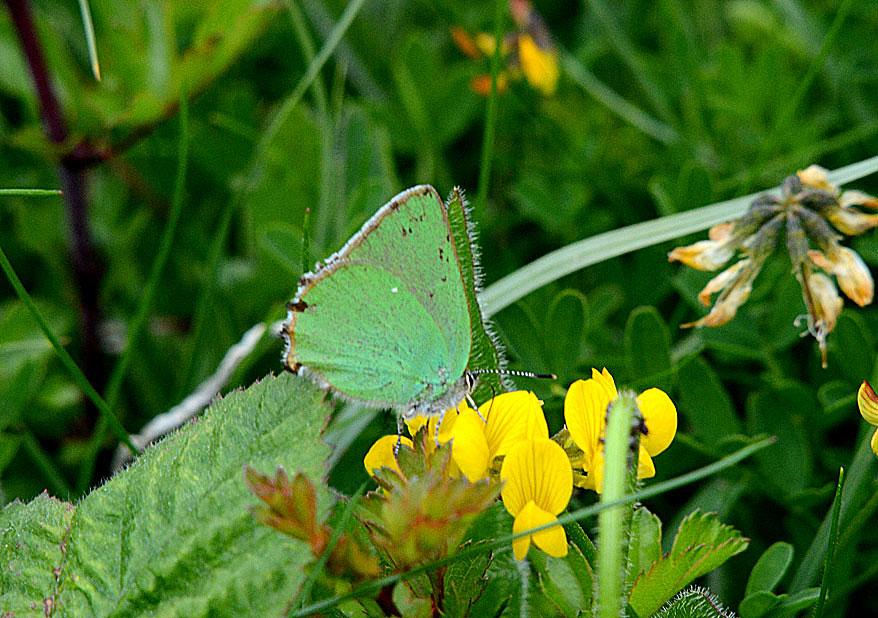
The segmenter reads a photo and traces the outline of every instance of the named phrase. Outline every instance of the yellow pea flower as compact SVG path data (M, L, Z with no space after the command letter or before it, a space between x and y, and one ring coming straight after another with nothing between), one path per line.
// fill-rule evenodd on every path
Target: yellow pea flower
M364 466L370 476L374 476L374 471L382 467L388 467L396 471L400 476L404 476L396 459L395 452L397 441L402 446L413 448L413 441L406 436L386 435L377 440L368 451L364 459ZM434 452L436 448L436 437L441 445L449 440L458 415L456 409L448 409L444 415L437 437L436 427L440 420L439 416L428 417L417 416L405 422L410 435L414 436L422 427L427 426L427 441L425 442L428 452Z
M578 484L583 487L601 493L604 467L602 439L606 428L606 416L609 405L619 396L614 381L609 372L604 368L601 373L592 368L592 378L588 380L578 380L571 385L565 398L564 411L566 425L572 439L582 452L582 466L586 476L584 481ZM647 431L641 438L638 465L638 478L650 478L656 474L652 458L666 449L674 438L677 427L677 415L675 406L666 393L656 388L651 388L639 395L636 400Z
M566 508L572 494L573 476L569 459L562 448L555 442L547 438L540 437L517 442L507 453L502 466L500 476L505 483L501 491L501 495L505 508L514 517L513 532L515 534L557 521L557 515ZM567 553L567 538L563 527L557 525L513 540L513 552L516 560L522 560L526 557L531 541L541 550L553 557L564 557Z
M364 459L364 465L369 475L374 477L374 471L383 467L387 467L392 469L402 477L403 475L394 452L397 442L406 447L413 448L413 444L412 440L405 436L387 435L382 437L374 443L367 453Z
M518 40L519 58L522 72L528 82L545 96L552 96L556 90L560 72L557 51L552 47L541 49L529 34L522 34Z
M870 385L865 380L861 385L858 391L857 400L860 413L867 422L872 425L878 427L878 396ZM871 440L871 446L874 453L878 456L878 430L877 428Z
M501 394L480 406L478 413L463 402L459 407L460 412L450 433L452 440L452 458L464 475L472 482L487 478L491 465L496 457L504 455L517 443L530 438L548 438L548 429L542 409L542 403L531 391L516 391Z

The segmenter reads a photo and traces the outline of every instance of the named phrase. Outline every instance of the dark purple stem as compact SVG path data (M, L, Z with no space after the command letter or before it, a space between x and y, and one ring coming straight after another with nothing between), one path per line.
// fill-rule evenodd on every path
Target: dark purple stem
M89 148L85 144L76 147L59 161L59 174L67 210L69 227L68 248L79 298L81 343L80 362L84 373L94 387L101 391L106 378L103 366L98 334L100 315L98 292L103 269L95 248L89 226L85 169L90 158ZM67 141L68 133L63 114L53 88L47 66L39 42L27 0L5 0L30 69L40 104L42 118L49 141L60 145ZM93 422L93 417L86 422L90 427Z

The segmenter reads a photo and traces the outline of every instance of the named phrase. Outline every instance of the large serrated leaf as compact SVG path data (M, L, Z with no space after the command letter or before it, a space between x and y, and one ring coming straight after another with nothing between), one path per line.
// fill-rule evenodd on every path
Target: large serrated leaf
M0 514L0 562L3 566L0 573L0 615L31 616L46 616L45 609L51 609L58 583L55 569L63 563L65 550L65 536L75 511L75 506L43 494L26 505L18 502L8 505Z
M0 610L19 616L42 615L44 604L53 605L55 617L171 615L200 616L280 615L302 585L309 549L256 522L247 509L257 502L244 485L242 469L245 462L264 472L282 464L289 472L302 471L320 488L328 449L319 438L327 412L323 393L302 379L286 375L271 377L217 402L200 418L146 451L132 466L89 494L76 506L41 497L26 505L13 504L2 513L0 529L3 564L21 564L21 570L0 569ZM325 518L330 500L329 492L318 490L319 517Z
M656 611L677 592L697 578L709 572L747 547L749 540L742 537L738 531L720 522L714 513L705 514L695 511L684 519L674 540L671 551L659 560L635 582L629 602L639 616L648 616Z
M487 583L485 575L492 559L492 552L484 552L471 554L462 559L450 564L445 574L444 581L444 610L446 618L463 618L470 615L471 606L481 595Z

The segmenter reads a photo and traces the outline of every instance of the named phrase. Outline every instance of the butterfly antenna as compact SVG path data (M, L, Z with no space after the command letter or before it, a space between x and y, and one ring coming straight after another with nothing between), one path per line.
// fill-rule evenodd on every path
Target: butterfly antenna
M545 373L536 373L527 371L523 371L502 369L476 369L474 370L470 370L470 374L477 376L481 374L490 374L505 375L543 379L557 379L557 375Z

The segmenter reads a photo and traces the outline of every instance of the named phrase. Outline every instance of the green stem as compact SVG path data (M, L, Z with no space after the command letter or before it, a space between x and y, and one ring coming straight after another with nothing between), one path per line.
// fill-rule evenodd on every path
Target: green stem
M494 38L495 44L494 53L491 59L491 88L487 103L485 128L483 138L477 196L474 206L478 211L485 211L494 147L498 109L498 78L500 73L502 60L502 45L504 30L504 17L507 3L503 0L495 0L494 27ZM475 219L479 220L479 216L475 214Z
M633 502L604 509L598 517L599 531L597 577L597 615L601 618L618 618L624 605L622 597L624 577L623 568L627 545L627 532L633 512ZM608 416L604 445L604 474L601 501L602 505L619 501L625 495L630 484L630 472L628 462L631 451L629 446L632 420L636 409L636 403L633 395L621 395L611 406Z
M58 189L8 189L0 189L0 196L5 197L18 197L41 196L53 196L62 195L62 191Z
M112 412L107 404L92 386L52 331L44 317L24 287L14 270L5 253L0 246L0 265L19 298L34 318L42 331L53 347L60 360L82 392L92 401L99 412L123 443L136 453L136 449L130 439L127 432Z
M108 406L114 408L118 402L122 382L135 352L140 337L145 327L155 294L159 286L162 273L169 257L178 223L182 212L189 145L188 110L185 87L181 93L180 108L180 136L178 150L177 170L171 208L154 262L135 316L130 325L125 350L116 364L108 381L105 396ZM91 481L97 458L104 440L107 427L106 422L102 419L97 426L89 445L88 451L80 468L77 486L79 492L85 491Z
M820 588L820 595L813 614L813 618L821 618L827 595L829 583L831 568L838 537L838 530L841 506L841 501L845 475L844 467L839 470L839 476L832 511L829 541L824 560L822 581Z

